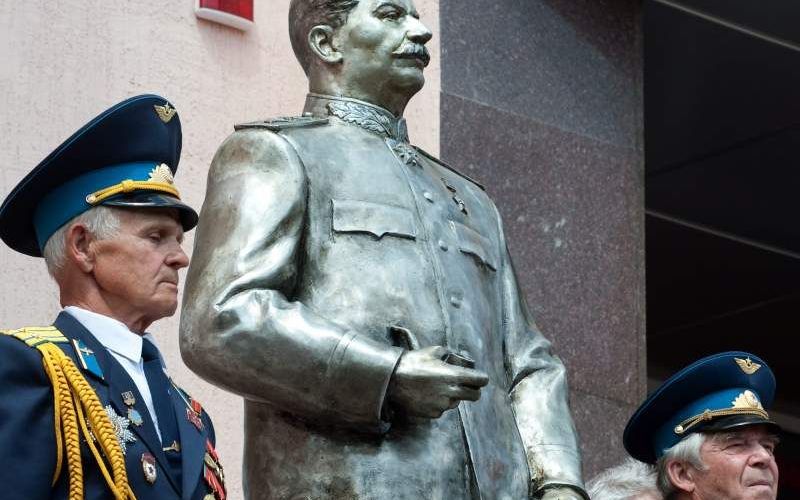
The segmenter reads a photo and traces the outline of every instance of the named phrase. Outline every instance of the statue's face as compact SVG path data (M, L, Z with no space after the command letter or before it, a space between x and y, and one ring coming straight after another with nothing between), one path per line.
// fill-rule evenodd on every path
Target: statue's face
M425 44L431 39L431 33L421 21L412 0L361 0L357 6L349 13L346 24L338 30L334 38L336 48L342 55L342 75L347 85L358 94L376 96L388 92L400 92L412 95L422 88L424 81L423 71L431 59Z

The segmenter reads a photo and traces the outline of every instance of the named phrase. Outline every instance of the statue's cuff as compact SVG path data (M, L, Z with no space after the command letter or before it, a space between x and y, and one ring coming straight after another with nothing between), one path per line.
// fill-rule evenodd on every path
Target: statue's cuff
M349 330L342 338L332 356L329 375L334 391L338 396L337 404L348 408L344 413L351 416L353 424L372 432L387 432L389 424L381 418L389 383L404 350L400 348L381 343ZM349 394L348 398L342 398L343 393Z

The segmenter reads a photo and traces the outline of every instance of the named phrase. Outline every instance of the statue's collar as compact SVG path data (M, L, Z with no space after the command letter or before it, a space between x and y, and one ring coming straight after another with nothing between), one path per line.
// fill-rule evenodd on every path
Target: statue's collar
M323 116L330 115L379 135L404 142L409 142L406 121L403 117L396 117L389 111L379 106L357 99L312 93L308 93L304 109L304 114L310 113L315 116Z

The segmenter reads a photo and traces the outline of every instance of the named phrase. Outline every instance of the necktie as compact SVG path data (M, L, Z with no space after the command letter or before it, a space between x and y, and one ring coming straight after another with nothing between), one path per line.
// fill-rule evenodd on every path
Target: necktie
M168 447L174 442L179 440L179 434L174 407L170 396L171 384L163 369L157 347L150 340L144 339L142 345L142 358L146 377L155 409L163 447ZM182 462L180 450L171 449L165 452L171 470L169 471L175 480L176 484L180 485L182 478Z

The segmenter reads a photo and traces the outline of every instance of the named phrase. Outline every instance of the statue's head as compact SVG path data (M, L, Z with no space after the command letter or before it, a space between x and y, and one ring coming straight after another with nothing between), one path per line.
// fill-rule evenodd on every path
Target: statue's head
M433 34L421 21L412 0L291 0L289 23L291 40L296 56L311 81L312 90L333 92L381 104L403 95L406 100L420 90L424 83L423 71L430 59L426 44Z

